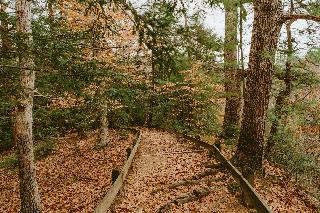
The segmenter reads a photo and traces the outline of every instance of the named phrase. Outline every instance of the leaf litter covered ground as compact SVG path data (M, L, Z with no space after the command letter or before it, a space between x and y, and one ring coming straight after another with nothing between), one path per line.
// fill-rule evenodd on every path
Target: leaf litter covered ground
M110 212L212 212L247 212L247 209L242 206L239 200L230 188L236 183L234 181L226 171L218 170L214 171L212 175L208 175L201 178L197 176L209 170L205 166L209 160L211 164L216 163L214 159L208 157L208 151L200 147L197 147L190 142L182 140L171 134L166 132L159 132L154 130L143 131L140 146L123 188ZM184 179L184 184L179 185ZM177 185L169 185L174 183Z
M226 170L219 168L211 169L207 166L217 163L208 151L170 133L153 130L143 129L141 143L123 188L109 212L179 212L251 212L241 205L239 187ZM133 145L134 136L130 135L128 139L121 139L113 130L110 135L110 146L100 151L92 150L97 141L97 132L93 133L86 139L80 139L73 134L58 141L58 146L53 154L44 159L37 161L37 175L41 193L44 212L93 212L95 207L111 186L111 168L121 168L126 158L125 150ZM273 209L277 212L318 212L310 204L314 203L306 193L289 180L273 181L271 177L283 178L282 171L270 165L266 165L266 175L265 180L261 178L256 179L257 190ZM17 172L6 169L0 169L0 212L18 212L19 206L19 188ZM8 153L1 156L2 160Z
M284 169L279 166L273 164L265 160L263 163L265 173L263 177L258 174L255 180L255 186L256 190L272 209L276 212L289 212L287 213L296 212L320 212L320 202L314 197L310 195L307 190L294 181L294 177L287 175ZM231 159L233 154L231 149L224 148L223 153L227 158ZM317 189L313 190L320 190L320 185Z
M242 212L255 212L244 207L241 202L239 185L233 179L227 171L220 168L208 169L208 165L218 164L206 150L167 132L161 132L153 130L144 130L142 136L142 141L134 161L123 188L109 212L133 212L137 213L148 212L233 212L241 213ZM270 181L270 177L272 173L280 172L274 167L266 164L266 180L259 178L256 179L257 190L275 212L318 212L312 205L304 200L302 196L307 196L304 192L289 181L285 184ZM210 171L211 175L205 175L206 171ZM204 174L200 178L200 174Z
M129 134L127 139L121 139L119 135L113 129L110 133L110 145L104 149L98 150L94 149L98 139L98 133L96 132L90 134L87 139L80 139L75 134L62 138L57 141L57 146L53 154L44 159L37 161L37 175L43 207L43 212L47 213L78 212L82 212L85 210L89 212L93 212L95 207L103 197L111 186L111 170L116 167L121 169L126 159L126 148L133 146L134 134ZM0 212L19 212L19 184L17 171L5 169L0 169Z
M320 208L320 202L316 198L309 195L305 189L297 184L292 178L294 177L286 176L284 170L280 168L273 165L266 161L264 164L265 171L266 173L264 177L258 177L255 182L257 190L275 212L319 212Z

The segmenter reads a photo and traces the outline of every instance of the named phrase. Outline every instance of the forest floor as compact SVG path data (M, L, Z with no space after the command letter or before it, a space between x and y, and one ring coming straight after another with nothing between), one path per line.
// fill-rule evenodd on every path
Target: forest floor
M239 213L252 211L242 206L239 186L227 171L220 168L209 169L208 165L219 163L209 154L207 150L196 146L193 143L167 132L150 129L142 129L141 143L136 154L124 185L110 211L119 213L132 212L136 213L147 212L235 212ZM52 154L36 163L38 180L43 204L44 212L92 212L111 186L111 168L122 168L126 157L126 148L132 147L135 135L131 134L122 140L118 131L112 130L110 134L110 146L98 151L93 149L97 141L97 132L90 133L86 139L81 139L75 135L70 135L58 140L56 149ZM284 179L281 169L274 167L265 162L266 172L266 177L256 179L257 190L275 212L318 212L314 208L314 203L318 202L311 199L302 189L298 187L289 179ZM18 212L19 206L19 187L17 170L1 169L0 170L0 212ZM0 155L0 161L10 154L10 152Z
M226 171L215 170L213 174L202 177L196 177L200 174L204 174L208 169L204 165L217 163L214 158L208 158L208 151L200 147L196 147L192 142L184 141L169 133L152 130L144 130L142 133L141 143L123 188L115 203L111 208L111 212L240 212L247 212L246 208L242 206L236 194L232 194L232 186L236 183ZM201 191L204 189L208 191Z
M196 147L193 143L178 138L170 133L153 130L143 130L142 135L141 144L123 188L118 196L116 201L109 212L202 212L235 212L239 213L253 211L244 207L241 203L239 186L226 170L218 169L209 170L207 165L212 165L218 163L214 158L210 157L208 151L200 147ZM266 177L256 179L257 190L275 212L317 212L314 206L317 201L313 200L300 188L295 185L292 181L285 179L285 183L281 178L283 174L281 170L272 166L265 162L266 173ZM277 177L282 180L275 181L273 177Z
M121 139L121 134L114 130L110 130L110 145L104 149L96 150L94 148L98 140L98 132L96 131L89 134L87 138L81 139L75 134L71 134L56 141L57 146L52 154L36 162L37 172L37 176L43 208L43 212L48 213L79 212L87 211L92 213L97 205L112 185L111 176L111 170L114 168L122 168L127 157L125 150L133 145L135 134L128 134L126 138ZM18 174L17 169L8 169L0 168L0 212L3 213L19 212L20 207ZM13 151L0 155L0 161L12 154Z

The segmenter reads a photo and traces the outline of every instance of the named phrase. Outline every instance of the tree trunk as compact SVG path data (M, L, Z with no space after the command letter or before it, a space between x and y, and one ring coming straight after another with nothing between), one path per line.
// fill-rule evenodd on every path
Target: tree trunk
M106 101L105 102L102 111L101 119L100 142L99 146L102 147L104 147L108 145L109 141L109 131L108 114L108 105Z
M58 57L57 51L55 47L56 45L55 36L56 38L56 32L54 22L55 18L54 20L54 0L48 0L47 3L48 20L48 24L49 24L52 41L51 42L54 48L50 49L50 57L52 66L55 70L56 67L57 69L59 68L56 66L58 61L57 59Z
M48 19L51 30L53 30L54 18L54 13L53 4L53 0L48 0L47 4L48 12Z
M21 80L20 84L21 88L21 93L19 97L16 113L15 128L15 135L14 137L18 152L19 164L20 191L21 205L21 213L36 213L41 212L41 205L37 182L36 179L36 173L34 161L33 142L32 126L33 118L32 112L33 108L33 95L35 79L35 72L32 70L34 66L34 62L30 52L32 41L31 16L32 18L31 9L32 1L24 0L16 0L17 26L17 32L19 40L19 67L27 69L21 69Z
M264 140L265 124L266 112L268 107L272 80L272 76L274 60L281 27L282 9L281 1L277 0L257 0L253 1L254 11L254 20L253 27L249 60L249 69L247 75L246 89L244 95L244 104L243 119L241 125L241 129L236 153L234 158L240 167L245 178L254 185L254 172L262 169L263 148ZM246 196L246 192L244 191L244 199L248 207L252 205L251 200Z
M156 70L156 66L155 61L154 54L152 51L151 58L151 64L152 68L151 73L151 83L152 88L150 88L150 89L147 102L148 102L148 104L146 112L145 125L148 127L152 127L153 125L153 110L155 103L156 89L155 86ZM154 43L155 45L155 42Z
M231 1L227 1L224 6L225 8L225 30L224 53L224 59L225 81L225 86L226 100L224 120L223 126L224 130L224 138L236 138L238 135L240 121L241 103L241 82L238 77L237 72L238 68L237 63L237 27L238 23L237 8L237 1L233 0Z
M265 157L270 157L274 146L275 144L275 138L278 132L279 127L281 119L286 114L283 112L283 108L285 107L287 100L290 95L292 91L291 64L291 60L293 53L292 35L291 30L291 26L293 22L294 21L290 21L286 23L287 43L287 53L286 66L285 75L283 79L285 84L285 88L280 92L276 98L275 109L275 119L272 123L270 132L269 137L267 141L265 153ZM293 11L293 3L291 0L291 14Z

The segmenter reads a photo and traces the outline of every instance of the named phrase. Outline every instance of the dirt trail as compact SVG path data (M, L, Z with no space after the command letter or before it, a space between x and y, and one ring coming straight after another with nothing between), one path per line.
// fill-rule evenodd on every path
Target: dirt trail
M203 181L195 184L187 184L173 188L169 188L168 185L184 179L190 179L194 176L208 170L204 165L208 160L214 164L214 159L209 159L207 150L199 147L195 147L191 142L184 141L169 133L152 130L142 131L141 144L120 194L109 212L157 212L162 207L176 199L179 196L205 188L213 189L209 194L199 199L196 197L195 201L190 201L183 204L179 203L171 204L169 209L162 211L165 212L247 212L247 209L243 207L237 197L238 193L231 193L230 191L235 190L235 182L226 171L218 171L214 174L203 178ZM154 192L162 188L163 190ZM211 181L204 181L209 179Z

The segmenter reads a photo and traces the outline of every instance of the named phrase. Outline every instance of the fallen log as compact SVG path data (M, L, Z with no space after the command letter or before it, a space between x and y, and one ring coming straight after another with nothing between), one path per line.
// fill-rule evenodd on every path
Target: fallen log
M209 169L207 170L202 173L192 176L192 178L190 179L196 180L212 175L218 172L220 170L216 169Z

